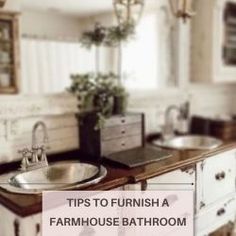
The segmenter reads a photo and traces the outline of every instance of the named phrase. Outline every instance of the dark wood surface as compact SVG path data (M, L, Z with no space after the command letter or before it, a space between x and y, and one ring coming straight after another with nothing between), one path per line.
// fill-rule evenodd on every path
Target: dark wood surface
M184 170L188 167L208 157L224 151L229 150L236 147L236 143L229 143L231 144L226 144L218 148L213 151L208 152L196 151L186 151L180 152L176 151L172 151L172 157L153 163L131 169L126 169L110 163L103 161L102 163L107 169L108 173L105 179L99 183L86 189L87 190L108 190L120 187L121 186L134 183L148 179L180 168ZM0 203L15 213L23 217L38 213L42 210L42 197L39 195L30 195L14 194L10 193L0 190ZM73 151L71 152L63 153L58 155L50 156L49 157L50 162L61 160L68 160L83 159L83 156L77 151ZM20 163L11 163L13 164L3 165L0 166L0 174L8 172L20 165Z

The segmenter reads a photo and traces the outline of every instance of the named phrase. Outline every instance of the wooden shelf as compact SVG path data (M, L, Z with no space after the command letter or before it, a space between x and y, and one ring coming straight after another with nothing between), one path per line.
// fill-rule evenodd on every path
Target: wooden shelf
M14 66L14 64L8 63L10 64L6 63L7 64L3 63L0 63L0 68L13 68Z
M16 87L12 86L10 87L4 88L0 87L0 93L14 94L18 92Z
M14 12L4 11L5 10L0 10L0 23L4 24L3 28L2 29L2 38L0 38L0 46L2 47L2 51L6 51L9 55L9 62L0 62L0 68L2 72L2 73L6 73L10 75L11 80L10 82L11 86L7 87L0 87L0 95L1 94L13 94L18 92L18 88L19 76L20 72L19 69L20 69L18 64L19 60L19 21L18 14ZM1 80L0 82L0 86L1 86Z
M0 39L0 44L4 44L2 43L7 44L5 43L9 44L12 44L12 39L7 40L5 39Z

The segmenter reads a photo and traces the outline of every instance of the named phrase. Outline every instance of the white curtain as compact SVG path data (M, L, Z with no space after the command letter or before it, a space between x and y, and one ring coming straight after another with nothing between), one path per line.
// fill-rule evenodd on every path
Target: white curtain
M70 75L76 73L82 73L89 72L94 70L94 51L83 49L78 42L67 42L28 38L22 38L21 43L21 91L25 94L42 94L63 92L70 84Z

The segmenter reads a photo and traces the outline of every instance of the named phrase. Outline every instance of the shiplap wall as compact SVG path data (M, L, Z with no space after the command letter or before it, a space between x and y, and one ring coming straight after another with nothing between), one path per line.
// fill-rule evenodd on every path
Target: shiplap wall
M34 95L24 96L20 95L16 96L2 96L0 100L0 143L1 147L0 152L0 163L19 160L23 157L17 152L25 148L31 148L32 142L32 130L35 123L40 121L44 122L47 127L49 139L47 145L47 153L57 153L77 149L79 148L79 144L78 121L75 114L78 112L78 102L77 98L69 94L65 93L64 94L50 95L44 96ZM42 144L43 137L42 130L37 130L38 144Z
M231 85L224 84L212 85L206 84L204 85L190 85L184 88L171 88L160 90L157 92L152 92L131 94L129 101L129 110L135 111L144 112L146 116L146 132L149 133L160 131L161 127L164 123L164 117L165 111L169 105L179 105L187 100L190 101L190 110L191 114L209 116L216 116L225 115L236 114L236 107L235 103L236 99L236 85L230 84Z

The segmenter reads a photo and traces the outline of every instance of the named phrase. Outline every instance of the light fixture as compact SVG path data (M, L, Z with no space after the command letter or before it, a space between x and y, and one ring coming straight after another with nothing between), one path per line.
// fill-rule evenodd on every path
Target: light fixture
M6 0L0 0L0 8L4 7L4 6L6 2Z
M113 0L113 4L116 16L119 24L137 24L137 23L141 17L143 11L144 5L144 0Z
M195 14L195 13L192 9L192 0L169 0L170 6L173 13L177 18L182 18L184 23L189 19L193 17Z

